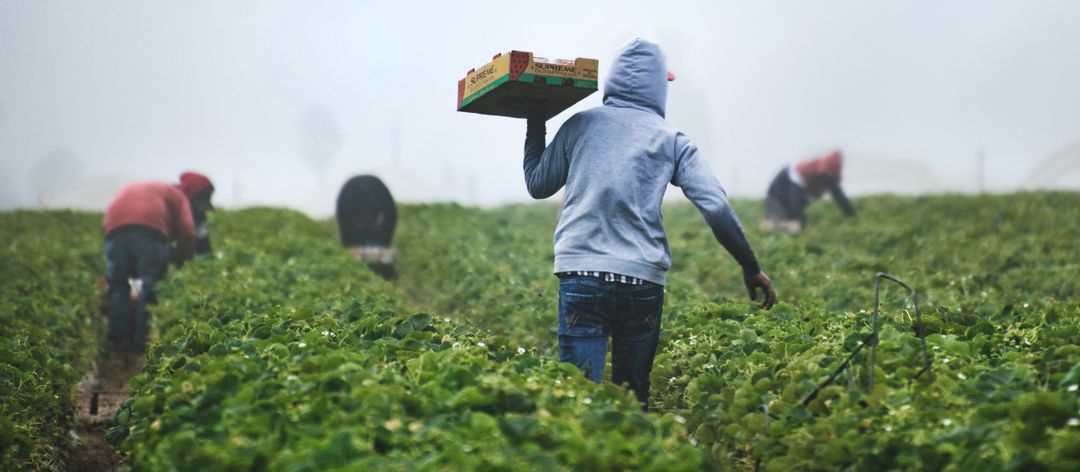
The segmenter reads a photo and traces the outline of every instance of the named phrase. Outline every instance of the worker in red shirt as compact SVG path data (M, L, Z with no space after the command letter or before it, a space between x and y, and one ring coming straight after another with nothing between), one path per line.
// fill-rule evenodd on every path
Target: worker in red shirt
M807 224L805 208L828 192L847 217L855 217L855 210L840 186L842 163L842 152L837 150L817 159L805 161L784 168L774 179L769 188L765 202L765 219L762 223L762 228L768 230L783 230L793 233L799 233Z
M106 258L109 304L109 340L117 349L136 352L144 350L147 339L149 318L146 305L153 302L154 283L165 275L170 258L179 266L193 257L196 233L191 204L192 195L185 194L184 189L164 182L134 182L122 188L106 210L103 225ZM133 327L131 321L131 289L129 281L132 277L141 281L136 315Z

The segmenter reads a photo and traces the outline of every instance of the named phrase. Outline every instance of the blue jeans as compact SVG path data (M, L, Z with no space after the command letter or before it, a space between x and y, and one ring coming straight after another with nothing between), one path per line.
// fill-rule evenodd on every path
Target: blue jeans
M586 276L566 276L560 280L560 292L558 330L561 361L574 363L591 381L598 382L602 380L609 336L612 341L612 381L616 384L627 384L647 410L650 384L649 378L659 338L664 294L663 286L647 282L643 285L632 285L605 281L599 278Z
M153 287L156 281L163 277L167 269L170 248L167 243L160 242L141 234L125 233L107 239L105 243L109 303L109 323L108 333L109 341L118 348L124 350L140 350L145 347L148 331L149 315L145 306L153 301ZM131 319L132 311L129 278L138 278L142 282L135 319Z

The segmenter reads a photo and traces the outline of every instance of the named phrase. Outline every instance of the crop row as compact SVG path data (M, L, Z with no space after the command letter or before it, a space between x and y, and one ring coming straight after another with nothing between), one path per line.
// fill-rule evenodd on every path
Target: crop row
M96 316L100 302L94 281L104 271L101 253L100 216L66 211L36 212L19 211L0 213L0 470L61 470L73 443L69 431L74 427L75 389L82 372L95 356L98 336L103 328L102 317Z
M146 370L132 381L133 396L118 415L119 425L109 431L109 438L127 453L129 467L135 470L287 470L566 469L609 470L635 469L698 470L703 456L685 441L686 432L678 417L648 415L619 387L587 383L574 369L521 346L427 314L409 314L390 287L343 253L324 225L280 209L221 213L215 221L219 259L195 262L168 277L154 314L161 335L151 348Z
M670 205L664 214L674 258L667 288L664 331L653 375L652 406L687 419L692 441L704 451L711 467L722 469L764 467L768 470L869 469L1077 468L1080 449L1076 384L1080 378L1080 320L1077 233L1080 229L1080 195L1036 193L1001 196L880 197L859 199L860 219L844 220L831 208L812 207L812 226L799 237L757 232L758 205L736 202L763 265L776 282L782 302L770 312L758 311L745 300L737 266L724 253L691 205ZM402 286L410 293L437 292L430 305L497 336L553 353L558 279L551 276L551 236L557 209L546 205L514 206L488 211L433 205L406 208L400 233ZM896 274L917 288L935 376L914 378L923 362L908 294L886 285L882 293L883 314L873 390L869 391L868 348L806 407L802 402L868 336L873 276L879 270Z
M1003 196L881 197L859 199L860 219L843 221L829 208L813 207L810 228L799 237L759 233L753 223L761 215L756 205L736 202L763 265L777 283L782 302L766 313L746 302L738 272L690 205L673 204L664 211L675 262L667 285L664 330L653 374L652 413L646 415L620 386L588 384L572 367L558 363L555 330L557 279L550 275L555 206L522 204L488 211L445 204L402 207L398 240L402 279L392 285L373 276L340 250L331 228L289 211L260 209L215 214L216 260L193 262L164 281L153 319L158 333L146 370L132 381L133 394L108 437L127 454L127 467L135 470L538 469L867 469L1080 469L1080 347L1079 267L1080 195L1037 193ZM103 272L98 215L64 212L15 212L0 215L4 237L0 307L0 464L5 468L59 469L71 444L74 384L92 357L102 327L94 278ZM867 346L842 370L842 363L868 336L874 272L892 272L918 289L933 375L919 372L923 359L912 307L903 290L885 287L872 390ZM807 398L832 372L841 372L832 385Z

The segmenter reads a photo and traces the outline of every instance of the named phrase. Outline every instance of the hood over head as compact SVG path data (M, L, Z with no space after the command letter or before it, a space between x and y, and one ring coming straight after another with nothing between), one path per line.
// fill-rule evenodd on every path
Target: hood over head
M653 112L664 118L665 114L668 81L670 77L663 52L657 44L641 38L634 38L620 48L612 65L605 83L604 94L604 105L631 107Z
M819 197L839 184L842 176L842 151L835 150L820 158L801 162L795 165L795 170L802 180L808 193L816 198Z
M821 175L828 175L834 177L838 182L841 178L842 174L842 152L839 150L835 150L820 158L801 162L796 165L796 171L808 182L815 177Z

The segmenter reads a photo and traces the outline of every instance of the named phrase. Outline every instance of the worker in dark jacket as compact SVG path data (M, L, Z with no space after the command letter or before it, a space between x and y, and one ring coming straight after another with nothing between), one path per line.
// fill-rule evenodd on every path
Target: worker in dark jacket
M558 327L560 359L575 364L590 380L601 382L610 337L612 354L611 379L615 384L627 384L644 406L648 406L651 369L660 334L666 276L672 260L661 213L661 202L669 183L678 187L697 206L718 241L741 266L741 276L753 300L760 290L766 310L774 304L776 296L771 280L763 272L722 187L691 140L664 120L668 82L674 79L657 44L636 37L619 51L604 87L603 105L574 114L562 125L550 143L546 143L546 114L539 103L528 114L523 165L527 190L534 199L546 198L564 188L563 210L554 235L554 273L560 277Z
M194 250L195 257L201 259L209 259L213 257L210 241L210 235L207 212L214 210L211 200L214 191L214 187L209 179L204 175L192 172L184 172L180 177L179 188L189 199L196 231L196 240Z
M392 247L392 241L396 225L397 216L395 204L390 192L379 178L369 175L360 175L352 178L345 183L337 197L336 216L341 242L358 260L367 264L374 272L388 280L396 278L394 264L396 255Z
M145 305L153 301L154 284L165 275L171 252L173 261L179 266L192 258L196 232L189 199L180 188L163 182L134 182L122 188L106 210L103 223L105 242L109 304L108 337L113 346L124 351L143 351L147 340L149 316ZM138 279L140 283L134 327L131 322L131 287L128 279ZM169 247L175 241L176 247Z
M765 202L765 219L762 223L762 228L768 230L782 230L794 233L800 232L807 224L805 209L809 204L823 196L826 192L830 193L845 215L849 217L855 217L855 210L840 186L842 165L842 153L836 150L821 158L802 162L784 168L774 179L769 188Z

